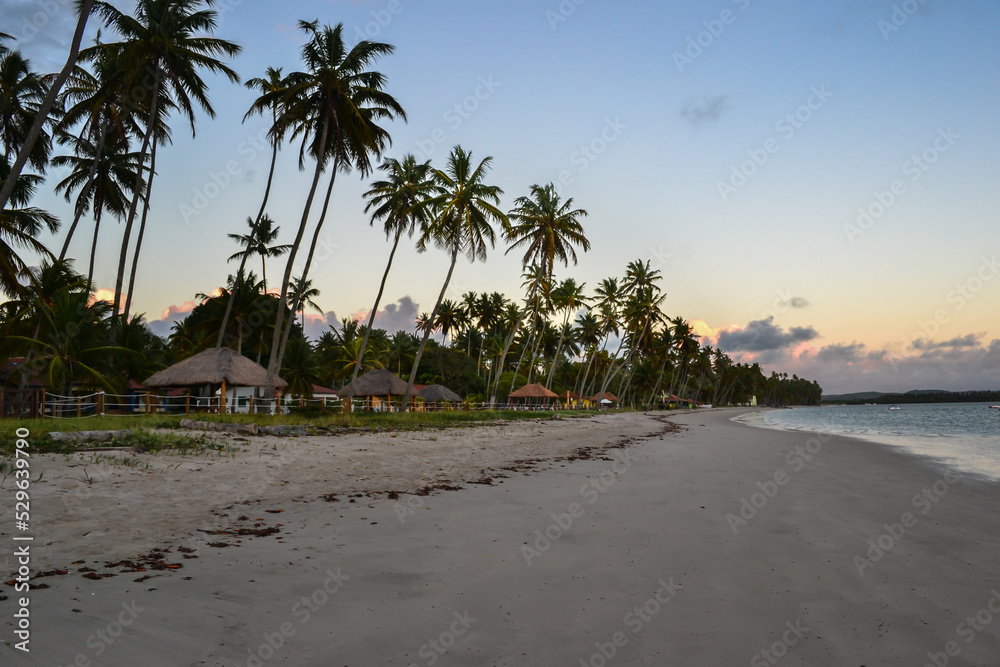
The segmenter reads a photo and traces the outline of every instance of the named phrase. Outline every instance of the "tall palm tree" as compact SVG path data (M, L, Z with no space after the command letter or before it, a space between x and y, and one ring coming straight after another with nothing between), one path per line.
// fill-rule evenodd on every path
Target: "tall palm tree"
M393 244L358 354L364 354L398 244L403 232L412 237L419 224L422 232L428 221L428 213L425 202L437 193L434 181L430 176L431 169L429 160L420 164L412 154L407 154L401 162L390 158L379 167L386 175L385 179L373 183L371 189L363 195L369 200L365 212L372 211L371 225L377 220L384 220L383 228L387 238L393 236ZM361 366L360 355L356 362L352 382L356 379Z
M8 201L9 207L0 210L0 290L11 296L21 295L23 291L21 279L34 280L25 262L18 254L17 249L22 248L47 258L54 259L51 253L37 238L45 228L53 234L58 230L59 224L57 218L46 211L28 205L37 187L42 181L41 177L23 173L17 180L17 185ZM0 158L0 180L11 178L9 163Z
M265 73L265 77L254 78L247 81L245 85L252 90L259 90L262 95L271 95L270 108L272 120L272 125L269 134L272 150L271 160L263 200L252 225L255 230L260 223L265 213L272 186L277 156L282 139L281 130L278 124L282 101L276 93L282 93L286 87L286 83L281 73L281 68L268 67ZM216 343L217 348L222 346L223 340L222 335L232 311L235 294L231 294L223 319L219 337ZM255 104L244 117L244 121L255 113L263 113L263 107L259 107ZM241 258L240 265L237 272L237 276L241 276L249 256L245 255Z
M265 214L256 222L248 216L247 223L250 228L249 234L230 234L226 236L241 245L245 249L230 256L227 261L241 260L241 265L245 264L245 260L250 256L256 255L261 257L263 288L266 292L266 257L279 257L290 250L290 245L272 245L279 235L280 226L274 226L274 220Z
M472 154L455 145L450 155L445 171L435 170L434 176L441 193L427 203L435 209L435 218L421 237L418 246L422 251L430 241L451 254L450 266L441 291L430 315L430 321L435 322L460 253L464 253L470 262L485 261L487 257L487 246L495 247L496 234L491 223L499 223L505 233L509 232L510 224L508 217L496 207L503 192L498 186L486 184L484 180L491 166L492 157L486 157L474 168ZM408 380L407 389L402 402L405 410L411 395L421 359L430 334L429 330L424 332Z
M589 214L583 209L573 209L573 199L562 200L554 185L551 183L545 186L531 185L529 196L515 199L515 209L511 211L510 218L514 222L507 236L510 245L508 253L515 248L528 245L521 263L525 267L535 263L539 266L539 281L544 275L550 282L556 260L568 266L570 261L577 263L576 246L585 251L589 250L590 244L584 233L580 220ZM526 313L522 313L522 317L509 333L500 357L499 368L502 373L507 354ZM497 374L490 400L491 405L495 403L500 374Z
M42 135L43 125L49 122L50 114L62 87L76 63L84 34L95 0L75 0L78 18L66 61L62 69L52 82L45 97L38 109L33 122L18 151L14 164L9 166L9 178L5 179L0 190L0 211L6 209L9 201L18 185L24 167L35 153L37 143Z
M325 219L337 172L357 169L363 178L372 172L372 160L379 158L390 142L389 134L377 122L407 116L398 101L383 90L386 82L384 74L369 69L376 60L395 51L391 45L364 40L348 50L343 36L344 24L320 28L317 20L312 22L300 21L299 27L310 37L301 51L306 70L288 74L286 90L262 95L252 108L269 107L278 99L284 107L276 127L278 133L290 132L290 138L302 137L298 164L304 169L306 153L315 161L314 174L298 229L288 257L282 281L280 300L286 299L293 266L304 237L309 215L321 176L327 166L331 165L331 175L321 216L317 223L301 276L307 280L313 255ZM290 332L290 323L282 337L283 314L280 308L276 316L275 331L268 368L268 386L272 385L279 368L285 340Z
M121 38L120 42L103 44L84 50L80 56L86 60L95 59L105 54L127 65L127 90L147 103L145 124L139 160L142 165L152 149L150 173L143 188L138 175L126 222L119 260L112 314L117 316L122 297L128 249L140 197L144 200L144 224L155 174L155 146L167 139L159 133L161 104L165 98L188 118L193 136L195 132L194 104L198 104L211 118L216 115L207 95L207 85L200 75L201 70L224 75L232 82L239 82L238 74L221 61L218 56L234 57L242 50L238 44L210 36L217 26L218 14L213 8L217 0L138 0L133 17L125 14L108 2L96 1L93 8ZM133 261L130 283L123 314L126 321L133 295L136 261ZM144 228L141 224L133 258L139 257ZM114 340L115 323L113 319L111 336Z
M128 153L131 136L141 136L142 130L136 118L138 111L135 103L123 88L126 72L123 64L106 53L93 59L93 72L79 66L74 68L59 98L61 117L54 129L63 143L67 138L78 139L90 144L94 148L86 151L91 159L89 175L81 179L81 193L91 190L109 145L117 155ZM60 257L65 257L81 217L87 209L77 205L73 222L68 231ZM161 119L160 135L166 136L170 131ZM99 233L99 221L96 222L93 246L96 244ZM75 137L71 133L74 127L79 127ZM129 191L129 202L133 193Z

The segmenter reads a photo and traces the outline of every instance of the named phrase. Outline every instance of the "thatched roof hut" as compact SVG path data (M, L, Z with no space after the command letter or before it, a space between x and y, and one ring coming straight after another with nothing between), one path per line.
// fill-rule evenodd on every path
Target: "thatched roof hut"
M509 394L509 398L558 398L558 395L547 389L541 384L536 383L529 384Z
M427 402L434 403L446 401L453 402L461 402L462 400L460 396L443 385L430 385L419 391L419 396Z
M588 399L597 403L601 403L604 401L608 401L612 403L616 403L620 400L615 395L609 392L605 392L604 394L596 394Z
M348 384L338 392L340 397L365 397L402 396L406 391L408 384L390 371L383 369L375 369L359 377L355 381Z
M267 370L260 365L229 348L213 348L195 355L151 376L143 384L148 388L192 387L204 385L221 385L249 387L264 387L267 383ZM274 388L279 389L288 385L279 376L274 379Z

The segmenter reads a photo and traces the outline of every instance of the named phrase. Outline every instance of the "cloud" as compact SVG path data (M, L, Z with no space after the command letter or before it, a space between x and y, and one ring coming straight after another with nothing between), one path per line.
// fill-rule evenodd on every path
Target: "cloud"
M802 297L795 296L784 302L781 305L793 308L794 309L802 309L806 308L810 305L809 301Z
M751 322L743 329L738 329L730 331L723 331L719 333L717 345L725 351L744 352L765 352L781 350L814 340L820 336L813 327L793 327L786 331L781 327L775 325L773 316L768 318Z
M960 348L970 348L979 347L981 338L983 334L967 334L969 335L954 338L950 340L941 342L934 342L929 339L923 338L915 339L912 344L913 349L927 351Z
M340 319L334 311L327 311L321 315L314 313L306 313L304 332L305 336L312 341L316 341L331 327L338 329L340 328Z
M1000 389L1000 340L993 340L987 346L979 343L981 336L972 334L937 344L931 344L930 349L870 349L858 342L827 345L818 350L806 349L789 349L769 353L766 361L762 360L766 374L772 371L792 373L819 382L826 394L835 394L865 391L904 392L916 389L939 389L951 391Z
M699 127L705 124L715 122L720 118L723 113L731 108L728 95L723 95L704 100L700 105L689 101L682 109L680 115L695 127Z
M400 298L394 303L390 303L383 307L375 316L374 325L375 329L384 329L391 335L399 331L406 331L413 334L416 330L415 321L419 313L419 304L415 303L409 295ZM355 320L366 324L371 311L363 310L349 316Z

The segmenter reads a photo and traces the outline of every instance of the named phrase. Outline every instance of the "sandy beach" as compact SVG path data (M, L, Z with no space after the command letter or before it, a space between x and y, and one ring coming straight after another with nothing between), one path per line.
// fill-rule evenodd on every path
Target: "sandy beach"
M30 591L31 654L13 650L17 592L0 583L0 632L4 665L350 665L808 665L1000 665L1000 483L943 468L932 461L861 440L759 429L729 421L741 411L719 410L671 415L675 430L658 415L603 415L595 418L499 424L460 430L292 438L219 436L236 450L188 457L111 452L119 461L87 455L41 457L33 462L42 479L32 484L32 571L67 572L31 580L48 586ZM4 575L16 571L11 538L13 492L10 478L1 486L0 561Z

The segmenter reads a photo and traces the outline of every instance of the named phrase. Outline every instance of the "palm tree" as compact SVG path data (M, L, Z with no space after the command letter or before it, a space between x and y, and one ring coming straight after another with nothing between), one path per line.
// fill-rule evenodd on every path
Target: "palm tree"
M464 316L461 306L456 302L452 300L445 300L440 303L435 320L435 327L443 333L446 347L449 335L458 330L464 320Z
M55 187L56 192L65 191L65 200L70 202L73 191L80 190L76 200L74 221L68 233L59 258L64 259L75 228L82 216L88 209L92 209L95 223L87 276L89 281L93 280L95 259L101 221L104 213L108 212L120 219L127 211L136 177L139 171L138 152L128 152L127 138L121 138L118 142L102 140L96 145L83 136L77 137L62 136L59 143L72 144L74 155L56 156L52 161L53 166L67 166L73 171ZM140 188L146 183L139 175Z
M91 302L89 290L61 290L53 295L51 303L45 304L38 312L45 330L59 333L44 340L15 337L39 351L39 365L43 366L42 374L48 387L66 396L70 395L74 383L82 383L90 387L100 387L114 391L109 377L112 373L114 366L111 361L126 350L118 346L107 344L106 322L111 309L105 300Z
M149 175L143 188L138 174L127 218L119 260L112 314L116 317L121 302L128 248L140 196L144 201L144 214L136 242L128 293L123 313L126 321L134 291L134 279L155 172L155 147L167 139L159 133L162 104L166 100L188 118L194 136L194 103L212 118L216 114L207 96L207 85L198 70L224 74L232 82L239 82L239 76L216 56L234 57L242 50L238 44L210 36L217 25L218 14L213 8L217 0L138 0L133 16L126 15L108 2L94 2L94 9L123 40L116 43L100 44L81 53L83 60L97 59L108 53L113 60L126 63L128 84L124 87L148 103L139 163L144 164L152 146ZM112 339L116 324L112 321Z
M487 245L495 247L495 233L491 222L498 222L506 234L511 225L507 216L496 207L503 192L498 186L487 185L484 181L492 162L492 157L486 157L473 169L472 154L456 145L452 150L445 171L435 170L434 176L441 193L427 203L435 209L436 216L419 240L418 247L424 251L429 241L451 253L450 267L438 298L429 318L431 322L435 322L460 253L464 253L470 262L487 260ZM407 389L402 402L404 410L411 395L421 359L431 333L427 330L418 349L408 380Z
M591 246L579 220L589 214L584 209L573 209L573 198L562 201L554 184L531 186L529 196L517 198L514 203L516 208L509 214L514 223L506 237L510 245L507 252L524 245L528 246L522 260L523 268L537 263L539 280L544 276L550 281L557 260L568 266L570 261L577 264L576 245L586 252ZM499 369L502 373L506 356L526 313L522 313L522 319L518 321L509 334L500 358ZM490 400L491 405L495 403L500 374L497 374Z
M320 290L312 286L313 280L303 280L301 276L292 280L288 297L289 308L292 313L302 312L302 320L301 324L304 331L305 324L305 311L307 306L321 314L325 311L313 300L321 295Z
M97 178L106 150L111 150L117 155L128 154L130 137L141 135L142 131L136 117L135 103L123 89L126 72L122 64L105 53L94 58L93 73L82 67L75 67L60 97L60 120L54 129L61 141L80 141L91 145L84 150L90 159L90 169L86 176L78 179L82 194L93 188L92 182ZM86 211L86 207L77 205L73 222L67 234L60 257L65 257L81 217ZM168 136L169 130L161 119L161 126L157 131L163 136ZM95 227L92 256L99 233L99 219ZM70 133L71 127L80 126L75 138ZM122 186L129 190L125 209L133 193L126 184ZM135 182L137 174L133 174L130 180ZM95 217L102 211L95 210Z
M36 254L53 259L52 253L37 239L44 228L54 234L59 228L59 221L48 212L28 205L37 187L42 181L41 177L23 173L17 180L17 187L13 189L12 196L8 201L11 207L0 210L0 289L11 296L22 295L23 289L20 278L34 279L25 262L17 253L18 248L26 249ZM11 179L9 164L4 160L0 160L0 180Z
M267 182L263 199L257 214L252 223L253 230L260 224L266 209L272 185L278 151L282 138L278 120L282 108L280 97L274 94L285 91L286 83L281 74L282 70L269 67L266 71L266 77L249 79L245 84L247 88L259 90L264 95L271 95L270 108L272 119L272 124L269 136L272 147L272 153ZM231 295L223 319L219 337L216 343L217 348L222 346L222 336L233 308L233 295ZM255 113L262 113L263 106L259 106L255 104L244 117L244 121ZM242 275L248 256L243 255L237 275Z
M25 144L29 132L47 92L43 78L31 70L29 61L17 50L8 50L0 56L0 142L3 146L3 159L9 165L12 159L16 158L19 150ZM32 150L28 155L28 164L36 170L43 170L47 163L51 147L51 137L43 128Z
M379 167L386 175L385 179L373 183L371 189L363 195L369 200L365 210L366 214L373 209L371 221L372 226L378 220L383 220L386 237L393 236L393 244L358 354L363 356L374 320L379 308L387 279L400 238L404 232L412 237L419 223L422 232L428 220L427 208L424 204L436 191L434 182L430 175L430 162L418 163L413 154L407 154L401 162L390 158ZM351 382L355 381L361 366L361 359L359 355Z
M4 180L0 193L0 211L5 210L17 187L24 167L35 153L37 143L42 135L43 125L49 121L50 114L62 87L77 61L80 47L89 17L96 0L76 0L75 4L79 15L67 59L62 69L52 82L44 99L40 105L24 140L18 151L15 162L9 169L9 177ZM9 52L4 48L4 53Z
M250 228L249 234L227 234L228 237L243 246L244 250L231 255L227 261L241 260L241 265L245 264L245 260L250 256L257 255L261 257L263 288L266 292L266 257L279 257L290 250L290 245L272 245L279 235L280 226L274 226L274 220L267 215L263 215L256 223L251 218L247 217L247 223Z
M332 164L331 175L322 212L316 226L302 273L303 280L308 278L311 262L325 218L337 173L357 169L364 178L372 172L372 158L378 159L390 141L388 132L376 122L406 116L400 104L383 90L386 80L383 74L368 69L377 59L394 51L391 45L364 40L348 50L343 38L344 24L320 28L318 20L312 22L300 21L299 26L309 37L301 52L307 71L288 74L286 90L262 95L251 109L268 108L277 100L284 106L274 133L283 135L287 131L293 139L302 136L299 158L300 169L304 168L306 153L316 162L310 190L284 272L280 299L286 298L292 270L301 245L320 177L327 166ZM280 367L281 355L290 330L290 323L282 337L283 312L276 315L275 336L267 369L269 387Z
M600 322L591 309L579 315L577 319L578 340L581 346L582 350L586 351L587 362L576 384L576 392L583 395L590 369L602 339L602 330Z

